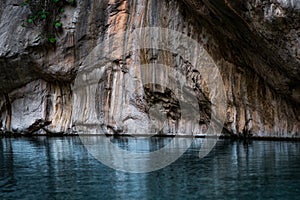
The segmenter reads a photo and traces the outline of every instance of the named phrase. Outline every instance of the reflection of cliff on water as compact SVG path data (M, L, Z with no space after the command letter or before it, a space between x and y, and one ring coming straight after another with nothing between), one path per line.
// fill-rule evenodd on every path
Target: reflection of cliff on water
M121 148L128 151L139 152L151 152L156 151L166 146L172 139L171 137L161 138L163 137L120 137L116 136L118 137L111 137L110 141L116 145L120 148Z
M76 137L56 138L38 137L34 138L4 138L0 139L0 192L6 193L18 191L18 196L12 196L15 198L20 196L22 197L30 195L40 194L41 192L38 188L43 186L52 191L60 190L60 188L63 188L64 183L62 179L67 176L69 181L76 183L79 175L75 173L72 169L78 167L83 163L88 164L89 161L86 150L80 144L80 139ZM33 193L29 194L25 191L33 191ZM88 173L86 177L92 177ZM80 152L77 148L81 148ZM27 184L29 183L35 183L33 184Z
M182 199L186 197L193 199L233 199L238 196L242 199L269 199L279 197L287 197L283 199L298 196L299 192L300 162L300 142L253 141L247 145L242 142L226 140L220 140L212 151L204 159L199 159L198 154L204 139L196 138L187 152L176 161L163 169L149 173L135 174L125 173L113 170L100 163L90 155L82 144L79 137L47 137L39 137L35 138L0 138L0 199L113 199L143 199L147 197L151 199ZM145 139L130 137L110 137L114 144L125 149L133 150L134 144L146 144ZM172 138L148 138L149 144L143 147L142 151L151 150L169 144ZM99 141L99 137L89 136L93 143ZM139 139L141 143L135 142Z
M16 179L14 177L14 168L13 164L14 160L13 153L13 149L10 138L5 138L0 140L0 184L1 192L9 191L15 184L16 183Z

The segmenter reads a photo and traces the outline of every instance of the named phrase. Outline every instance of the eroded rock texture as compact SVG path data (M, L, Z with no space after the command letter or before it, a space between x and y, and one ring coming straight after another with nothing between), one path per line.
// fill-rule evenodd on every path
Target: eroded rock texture
M77 0L77 7L66 7L63 19L64 31L60 35L55 46L46 43L38 37L41 27L25 28L20 26L22 20L29 12L26 7L20 7L22 0L8 0L0 2L0 130L27 133L40 127L38 133L75 133L82 129L82 124L89 124L85 128L86 133L96 133L103 130L108 133L139 133L151 120L150 113L154 116L157 110L164 110L163 123L153 128L161 134L187 133L204 134L210 123L212 106L210 99L217 96L218 91L206 91L205 80L195 62L185 59L181 56L164 50L146 49L134 51L139 45L133 34L134 30L143 27L158 27L167 28L187 35L195 40L205 48L218 67L224 82L227 100L225 109L226 115L224 132L237 135L244 132L260 136L289 137L299 137L300 121L299 111L300 105L299 89L300 59L300 2L295 0L161 0ZM180 111L178 103L172 92L154 85L142 85L141 80L140 64L164 64L181 73L187 81L190 89L195 91L201 116L192 123L180 119ZM86 63L95 61L89 59L99 44L103 44L102 49L98 49L106 62L99 62L95 71L89 71L84 74L83 82L90 79L97 80L95 84L82 90L76 89L76 78L84 69ZM155 111L150 108L155 104L159 105ZM128 43L132 44L132 49L128 50ZM122 40L115 38L121 34ZM196 49L189 50L196 53Z

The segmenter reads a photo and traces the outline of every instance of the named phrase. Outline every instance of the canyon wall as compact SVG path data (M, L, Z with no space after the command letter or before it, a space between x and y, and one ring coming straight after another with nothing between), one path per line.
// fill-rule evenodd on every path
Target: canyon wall
M128 0L77 0L76 6L66 6L62 19L63 31L59 34L55 45L47 43L39 36L42 26L24 28L19 24L30 12L27 7L21 6L22 0L7 0L0 3L0 128L2 132L53 134L59 133L70 134L86 133L135 134L146 134L150 131L159 134L188 134L205 135L214 120L213 111L217 106L211 99L222 100L225 106L220 112L224 119L223 133L233 135L246 134L269 137L299 137L300 121L300 85L300 5L299 1L267 0ZM134 34L143 27L159 27L167 33L179 33L191 38L198 45L188 47L189 57L167 49L155 49L153 44L140 49L141 41ZM172 77L184 79L186 87L182 103L175 91L179 84ZM222 85L216 85L211 89L208 82L217 77L219 72L222 79ZM170 72L165 73L151 69L161 65L169 67ZM166 38L167 43L181 44L183 38ZM199 51L206 62L200 65L197 59ZM166 81L172 89L154 85ZM203 71L203 66L211 70L211 65L217 66L218 71ZM187 46L174 45L176 50ZM189 114L183 110L185 103ZM148 84L143 84L143 80L147 80ZM159 44L165 40L157 40ZM155 127L149 128L149 123Z

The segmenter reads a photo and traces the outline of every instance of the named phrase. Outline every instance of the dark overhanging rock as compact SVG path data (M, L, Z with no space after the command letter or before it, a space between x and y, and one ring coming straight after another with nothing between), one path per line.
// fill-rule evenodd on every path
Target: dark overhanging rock
M255 1L225 0L183 0L196 15L201 17L209 25L205 26L212 32L216 34L213 35L220 45L220 51L224 52L223 57L239 66L250 67L263 78L265 82L271 86L278 93L293 101L300 102L299 90L300 74L300 63L299 44L295 43L299 40L300 24L300 4L296 2L292 7L291 0L289 4L283 4L277 3L276 5L287 14L283 17L277 17L275 12L268 17L264 16L264 12L256 12L260 9L266 9L274 4L269 1L262 1L256 5ZM285 36L294 30L299 34L296 36ZM299 55L290 53L290 48L295 48ZM224 53L230 50L230 54ZM283 45L290 46L289 48ZM203 13L203 10L207 11Z

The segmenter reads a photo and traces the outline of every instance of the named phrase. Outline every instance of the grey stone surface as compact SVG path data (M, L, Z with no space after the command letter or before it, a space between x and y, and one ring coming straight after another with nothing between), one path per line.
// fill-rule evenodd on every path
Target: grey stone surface
M141 129L149 123L149 105L155 101L166 105L162 107L167 110L168 130L176 120L176 107L171 106L175 102L171 95L163 91L158 96L146 87L142 87L138 66L147 63L163 63L178 70L187 69L183 73L190 84L195 83L193 87L200 90L204 86L197 74L191 73L198 70L194 64L168 52L151 50L128 53L126 45L134 30L140 27L156 26L171 29L190 36L204 46L219 68L224 82L227 99L227 116L225 124L225 132L236 135L246 130L257 136L288 137L299 137L300 121L299 113L300 91L300 38L300 5L298 0L250 0L246 1L230 0L206 0L162 1L132 0L128 1L116 0L87 1L77 0L77 7L66 7L62 19L64 31L59 35L56 46L47 44L39 36L41 27L25 28L20 26L22 20L28 13L27 8L20 6L21 0L8 0L0 2L0 124L2 130L23 132L38 120L52 121L50 125L40 130L39 133L75 133L81 130L80 123L98 124L97 127L85 127L87 133L96 133L100 131L111 133L139 133ZM98 44L108 40L112 41L103 46L104 50L113 55L90 76L96 76L100 83L78 94L74 89L74 82L84 63ZM205 100L218 91L209 91L201 90L198 97L201 117L193 128L183 122L179 122L188 130L197 130L196 133L202 133L210 122L210 103ZM124 31L124 39L114 44L114 36Z

